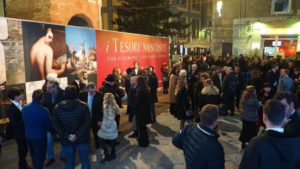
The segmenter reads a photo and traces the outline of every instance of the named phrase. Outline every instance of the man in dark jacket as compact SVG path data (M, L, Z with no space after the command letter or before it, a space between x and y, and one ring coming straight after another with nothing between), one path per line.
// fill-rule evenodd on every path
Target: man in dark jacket
M43 169L44 162L46 157L47 143L47 129L48 131L51 127L52 129L52 123L50 119L48 110L44 107L40 105L44 97L43 91L39 89L33 92L32 99L33 101L25 106L22 110L22 113L25 125L25 132L31 156L32 163L34 169Z
M11 88L8 93L8 95L9 99L13 102L10 105L7 110L7 114L9 118L11 126L12 126L13 136L16 141L18 149L19 164L18 162L19 169L27 169L29 168L27 164L26 157L28 152L28 148L25 136L25 130L23 118L21 112L22 108L22 104L21 103L24 97L22 91L18 88Z
M186 163L186 168L189 169L225 169L224 162L225 162L224 157L224 151L222 146L218 140L219 135L213 130L217 126L218 118L218 109L216 105L208 105L204 106L200 113L201 120L200 124L195 124L189 125L184 128L174 136L172 141L173 145L178 148L183 149Z
M275 63L272 65L272 69L268 71L268 72L266 76L266 82L270 82L268 83L272 85L272 92L275 93L279 82L279 73L278 75L279 65L276 63Z
M87 91L84 91L80 92L79 97L79 99L87 104L89 108L91 115L92 120L91 122L91 126L95 141L95 145L97 161L101 161L101 156L100 141L98 135L97 137L97 132L100 128L103 117L103 95L102 93L97 91L96 88L96 84L92 82L90 82L87 86Z
M223 76L221 70L221 68L219 66L215 69L217 70L213 72L212 75L212 79L214 83L215 86L221 91L221 90L223 86Z
M158 81L156 75L155 76L151 74L150 75L150 71L149 68L146 68L145 71L145 78L150 89L150 92L152 97L151 108L150 107L151 111L151 116L152 122L156 122L155 106L155 102L157 102L158 101L157 96L157 95Z
M284 128L285 132L284 133L286 137L300 137L300 109L295 110L295 105L296 101L295 96L291 95L293 94L283 93L277 93L274 98L274 99L278 100L283 104L285 105L286 111L286 119L288 119L288 121Z
M62 101L66 100L65 99L64 92L59 86L59 85L58 81L54 80L49 80L47 86L47 91L45 95L43 106L44 106L49 109L50 115L51 117L52 115L52 111L55 106ZM48 160L45 165L47 167L51 165L55 162L54 157L54 150L53 146L56 135L55 131L49 132L51 131L47 132L47 150ZM62 148L60 155L62 161L66 161L65 160L64 150Z
M65 94L66 100L58 104L53 110L53 125L60 137L60 141L65 150L66 158L66 167L67 169L71 168L75 168L75 162L76 148L79 153L82 167L82 169L90 169L89 158L89 150L90 132L91 119L90 112L88 107L85 103L80 101L77 97L77 89L73 86L68 86L65 90Z
M263 112L263 120L266 127L266 131L263 136L256 137L255 139L251 141L246 150L244 154L241 162L239 168L242 169L296 169L300 168L300 138L285 138L284 134L284 130L281 126L285 123L285 107L280 101L276 100L269 100L265 106Z
M242 74L241 75L239 66L235 66L234 69L234 74L237 80L237 85L235 98L236 104L237 109L239 109L239 105L242 92L244 89L244 80Z
M221 96L223 96L224 107L225 115L227 115L229 109L231 110L231 114L233 117L234 113L234 99L237 87L237 81L235 76L231 67L228 67L226 71L226 75L223 82L223 87Z
M122 99L125 95L125 93L120 87L116 82L115 84L115 79L113 75L111 74L109 74L105 79L105 84L98 90L104 94L107 93L112 93L115 97L116 102L120 108L123 108L122 103ZM116 122L118 127L119 127L120 117L120 115L116 115Z
M136 119L135 121L134 116L136 112L135 108L136 104L136 95L137 81L137 77L139 76L133 76L131 79L130 84L131 82L131 86L128 97L128 104L127 111L129 115L129 122L133 122L133 132L135 132L128 137L130 138L136 138L138 135L136 124Z

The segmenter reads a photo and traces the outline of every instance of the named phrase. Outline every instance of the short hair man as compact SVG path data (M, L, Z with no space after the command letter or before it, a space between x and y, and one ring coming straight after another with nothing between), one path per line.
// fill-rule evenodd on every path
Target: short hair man
M219 136L214 130L217 125L218 121L218 108L214 105L208 104L201 109L200 116L201 120L200 124L195 124L189 125L185 127L173 137L172 144L178 148L183 149L186 163L186 169L202 169L206 168L221 169L225 169L224 162L225 162L224 157L224 153L222 145L219 143L218 138Z
M287 69L281 69L280 72L281 80L280 78L279 84L277 90L277 92L283 92L292 93L292 92L294 88L294 83L293 79L289 77L289 70Z
M284 130L282 126L285 122L285 118L286 114L285 111L285 107L279 100L268 100L263 110L263 120L266 126L266 131L263 136L256 137L255 139L251 141L246 150L243 157L239 167L241 169L282 169L280 168L289 169L300 168L300 151L299 153L300 145L300 138L285 138L284 134Z
M50 115L51 117L52 115L52 111L57 104L65 100L64 92L59 86L59 82L55 80L49 80L47 84L47 91L45 95L43 106L44 106L49 109ZM48 131L47 134L47 142L48 140L47 146L47 150L48 160L45 165L47 167L51 165L55 162L54 157L54 147L53 149L54 143L54 139L56 134L53 130L52 132ZM62 161L66 161L65 160L64 150L62 149L60 154L61 158Z
M46 157L47 145L47 129L48 131L52 127L52 123L50 119L48 110L40 104L43 101L44 95L42 90L38 89L33 92L32 99L33 101L25 106L22 110L23 119L25 124L25 131L26 137L30 152L33 166L34 169L43 169L44 162Z
M91 119L90 112L88 106L84 103L77 99L77 89L73 86L68 86L65 90L65 94L66 100L57 104L57 105L53 110L53 125L60 137L60 141L65 151L66 159L66 168L69 169L74 168L75 162L76 148L78 151L80 156L81 164L83 169L90 169L89 158L89 152L90 130Z
M92 120L91 122L91 126L95 141L95 145L97 161L101 161L101 156L100 141L98 135L97 137L97 132L100 128L103 117L103 93L97 91L96 88L96 84L92 82L89 82L87 86L87 90L83 91L81 91L79 95L79 99L87 104L89 108Z
M14 87L9 90L8 95L9 99L11 100L11 104L9 106L7 110L7 114L10 121L11 127L12 125L12 130L13 136L16 141L18 149L18 154L19 160L18 164L20 169L27 169L29 168L27 164L26 157L28 152L28 148L25 135L25 130L24 123L21 111L22 111L22 101L24 96L22 92L19 88Z
M300 109L295 109L296 100L294 95L287 93L277 93L274 98L275 99L279 101L283 104L285 105L286 115L286 119L290 119L289 120L285 126L284 128L285 130L285 135L288 137L300 137Z

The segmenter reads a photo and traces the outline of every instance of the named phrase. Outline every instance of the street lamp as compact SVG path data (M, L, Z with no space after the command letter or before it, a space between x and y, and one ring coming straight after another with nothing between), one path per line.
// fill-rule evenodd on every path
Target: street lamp
M217 3L217 9L219 17L223 16L222 15L222 11L223 1L219 0Z

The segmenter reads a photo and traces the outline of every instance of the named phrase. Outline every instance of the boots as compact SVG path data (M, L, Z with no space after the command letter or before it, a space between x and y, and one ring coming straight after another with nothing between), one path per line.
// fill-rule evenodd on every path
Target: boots
M101 149L96 149L96 158L97 162L101 162L102 158L102 153Z

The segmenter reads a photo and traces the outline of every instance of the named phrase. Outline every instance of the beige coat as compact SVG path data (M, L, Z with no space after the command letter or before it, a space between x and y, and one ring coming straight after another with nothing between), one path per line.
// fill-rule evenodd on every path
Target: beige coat
M170 103L175 103L176 101L175 94L175 90L178 78L178 76L173 74L170 76L169 85L169 99Z

